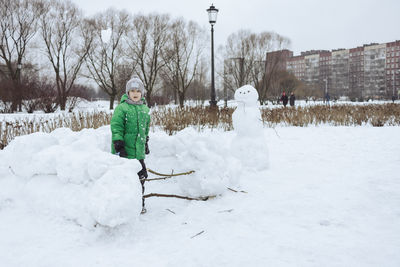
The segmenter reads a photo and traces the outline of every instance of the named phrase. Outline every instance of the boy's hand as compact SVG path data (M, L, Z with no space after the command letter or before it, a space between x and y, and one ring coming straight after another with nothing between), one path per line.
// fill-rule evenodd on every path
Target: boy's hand
M137 173L139 177L140 180L142 180L148 177L148 174L146 169L144 167L142 170Z
M125 157L126 159L127 155L126 151L124 147L125 146L124 141L118 140L116 141L114 141L114 146L116 153L121 157Z
M143 184L144 183L143 179L148 178L147 168L146 167L145 163L143 159L139 160L139 161L142 167L142 169L137 173L142 183L143 180Z
M120 157L128 158L126 157L128 156L125 150L125 148L122 148L118 153Z
M148 144L149 138L149 136L146 137L145 150L145 154L149 154L150 152Z

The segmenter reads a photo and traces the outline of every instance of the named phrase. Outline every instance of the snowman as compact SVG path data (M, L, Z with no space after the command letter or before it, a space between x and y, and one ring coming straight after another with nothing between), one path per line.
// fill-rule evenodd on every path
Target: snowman
M242 164L242 169L248 169L260 171L268 168L269 164L267 143L264 134L262 121L258 101L258 94L255 88L250 85L246 85L236 89L234 97L238 105L232 115L233 127L236 134L232 141L231 147L232 153Z

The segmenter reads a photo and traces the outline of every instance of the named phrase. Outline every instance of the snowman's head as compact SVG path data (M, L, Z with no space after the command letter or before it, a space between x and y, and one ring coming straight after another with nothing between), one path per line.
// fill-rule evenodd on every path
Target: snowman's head
M236 90L234 96L235 100L239 102L243 102L247 105L252 105L257 104L258 98L259 97L258 94L257 90L252 86L250 85L244 85Z

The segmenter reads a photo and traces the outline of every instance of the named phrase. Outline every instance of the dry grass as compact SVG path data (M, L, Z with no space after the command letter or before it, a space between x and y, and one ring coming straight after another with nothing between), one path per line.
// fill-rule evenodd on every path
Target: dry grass
M377 127L386 126L400 126L400 104L370 104L368 105L343 105L327 106L317 105L313 106L290 108L262 109L262 117L264 125L269 127L273 127L278 124L290 126L302 126L328 124L335 126L352 126L371 125ZM200 131L206 128L214 129L218 128L228 131L233 129L232 124L231 116L234 110L233 108L225 108L217 110L213 110L207 107L198 106L198 107L173 108L161 107L153 110L151 115L152 119L151 124L152 129L159 128L171 135L187 127L194 127ZM85 128L97 128L109 124L112 114L105 112L89 113L79 112L73 114L59 115L50 119L40 119L33 121L29 121L28 118L10 122L0 121L0 149L2 149L13 139L17 136L24 135L40 131L43 132L51 132L57 128L64 127L70 128L74 131L79 131Z
M29 120L28 118L22 119L18 119L12 122L4 121L0 121L0 149L2 149L13 139L18 136L29 134L36 132L46 132L48 133L58 128L64 127L69 128L74 131L79 131L85 128L93 128L95 129L110 123L111 118L111 114L105 112L89 113L80 112L69 114L56 116L48 119L44 118L39 118L35 120Z
M400 104L371 104L369 105L342 105L328 106L318 105L314 106L290 108L266 109L262 110L262 116L264 123L269 126L273 126L278 124L282 124L290 126L302 126L328 124L335 126L359 126L369 124L376 127L387 125L388 126L400 126Z
M205 128L221 128L227 131L232 129L232 123L231 116L234 109L230 108L225 108L214 110L208 107L198 106L196 107L172 108L167 108L163 107L153 111L151 115L151 127L159 127L170 135L171 135L187 127L192 126L196 127L199 131Z

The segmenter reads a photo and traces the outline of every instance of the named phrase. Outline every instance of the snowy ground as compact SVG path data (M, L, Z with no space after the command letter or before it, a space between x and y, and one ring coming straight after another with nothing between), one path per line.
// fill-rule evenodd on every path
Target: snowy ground
M148 182L146 192L185 194L220 193L216 199L198 202L175 199L150 198L146 200L148 213L138 216L138 207L122 207L124 203L137 203L136 195L131 200L123 188L132 188L132 194L137 194L136 171L138 166L134 163L108 155L109 127L75 133L60 129L48 135L32 135L17 139L0 153L0 266L240 266L400 266L400 141L400 127L280 127L264 130L269 149L270 169L257 172L246 169L229 154L229 145L235 134L231 132L207 131L198 133L188 128L171 137L161 132L150 133L150 155L146 160L148 167L162 172L196 170L196 174L167 181ZM107 217L105 206L120 219L120 224ZM92 227L95 220L103 220L104 224L117 225ZM109 183L110 173L115 175L116 187ZM226 190L226 185L245 192L236 193ZM124 196L120 202L114 191ZM263 151L249 151L250 156Z

